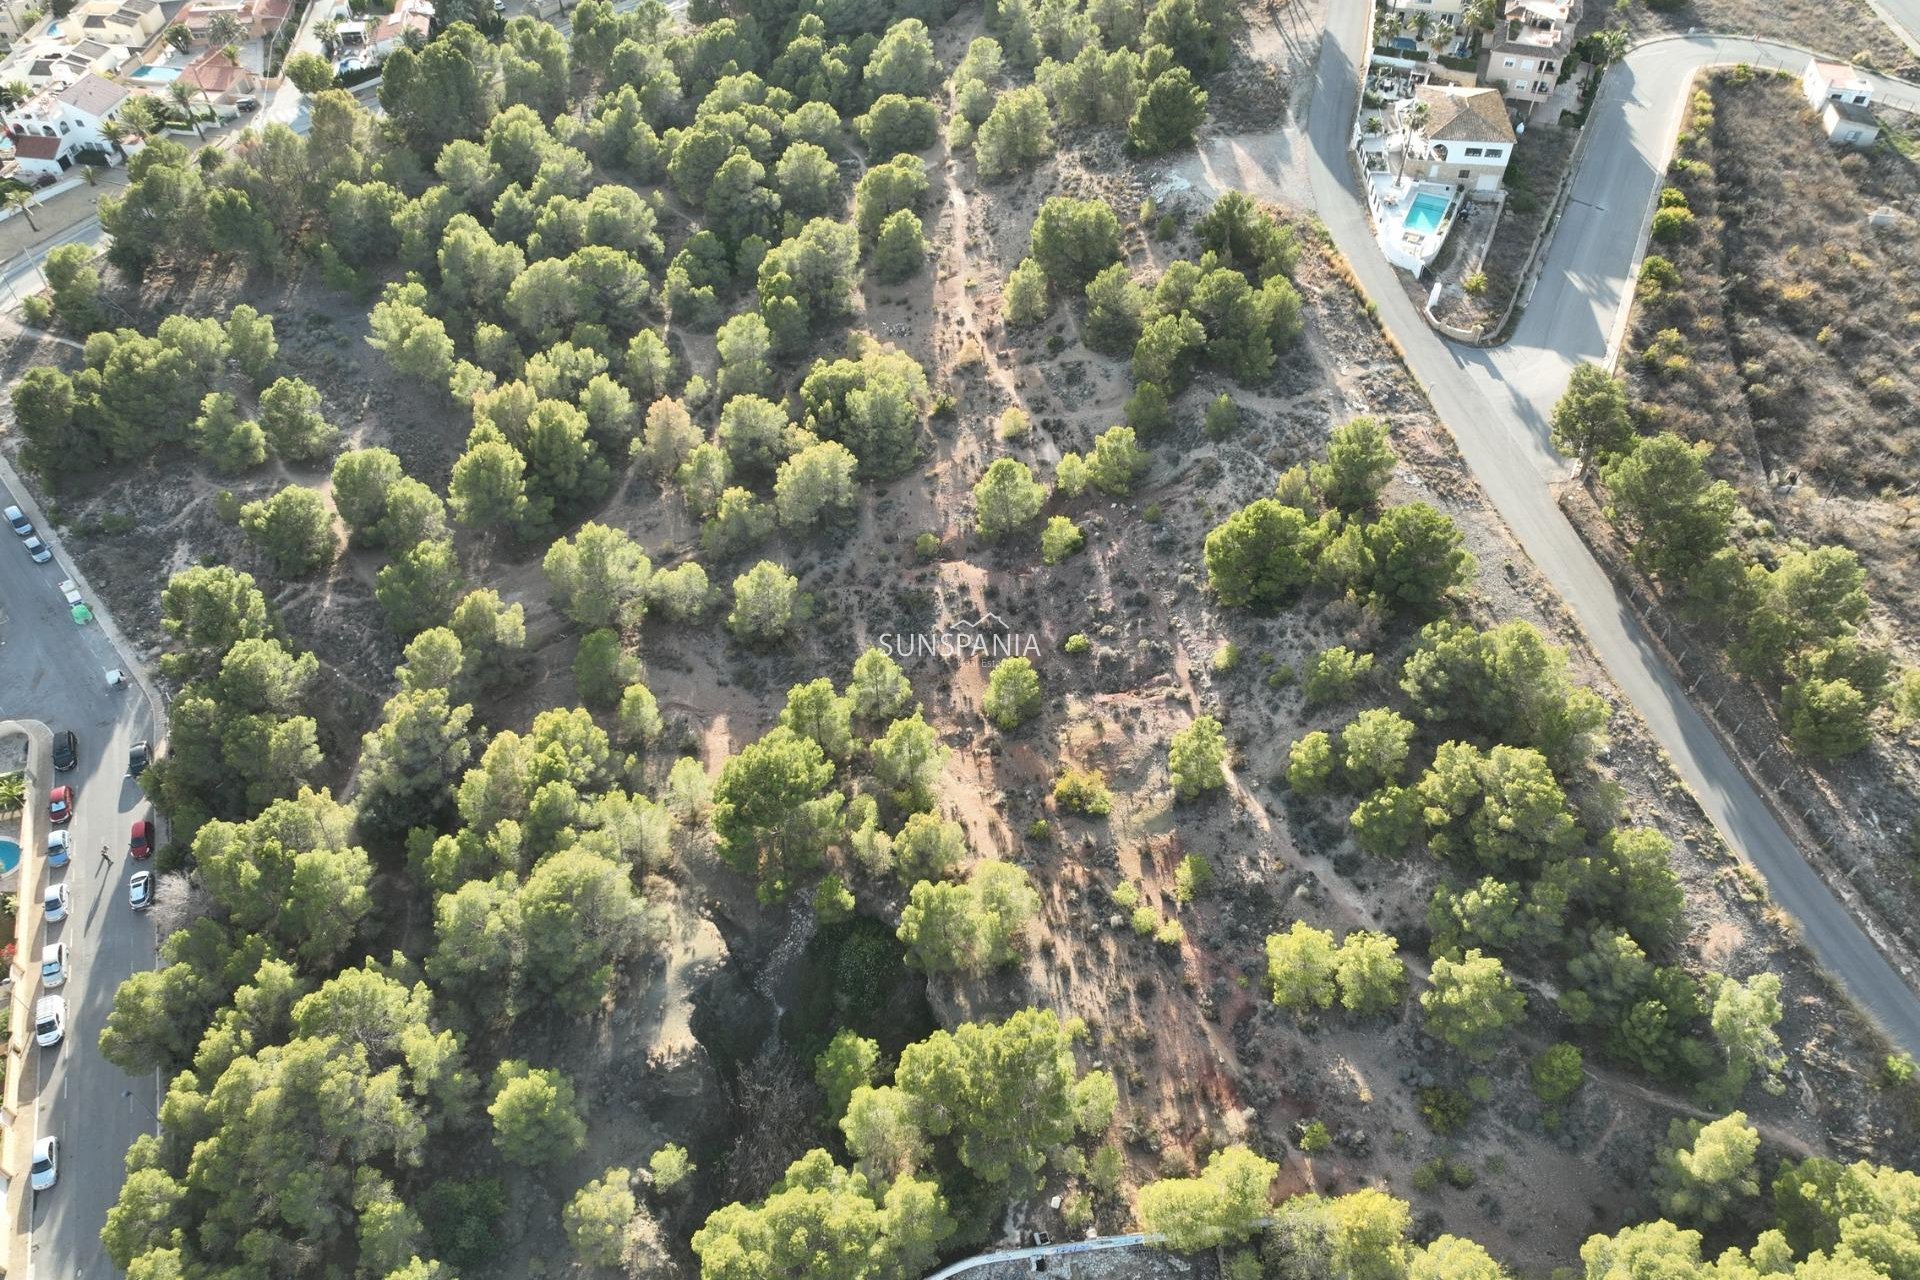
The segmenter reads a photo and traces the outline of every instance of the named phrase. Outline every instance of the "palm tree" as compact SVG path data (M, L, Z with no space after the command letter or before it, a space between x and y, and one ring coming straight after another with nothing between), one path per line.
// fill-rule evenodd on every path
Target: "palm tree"
M122 108L119 117L108 123L120 131L120 136L150 134L159 126L158 112L150 99L144 96L132 97Z
M216 46L222 46L236 43L245 37L246 33L245 29L236 16L230 13L222 12L214 16L208 24L207 33L209 43Z
M1396 178L1404 177L1404 171L1407 154L1412 144L1413 135L1423 127L1429 116L1429 108L1426 103L1414 102L1401 113L1402 127L1402 143L1399 156L1399 165Z
M24 774L17 772L0 777L0 812L11 812L23 807L26 794L26 780Z
M328 18L315 24L314 33L321 43L328 57L332 57L336 51L339 28L339 20Z
M169 86L168 93L185 113L197 136L203 140L205 136L192 106L193 88L181 80L175 80Z
M0 104L10 108L26 101L32 94L32 88L26 81L17 79L0 85Z
M37 232L38 228L32 215L33 193L24 187L15 186L7 189L4 193L0 193L0 203L11 209L19 209L26 217L32 230Z
M183 23L176 22L170 25L165 32L165 41L179 53L186 53L191 49L194 39L191 29Z

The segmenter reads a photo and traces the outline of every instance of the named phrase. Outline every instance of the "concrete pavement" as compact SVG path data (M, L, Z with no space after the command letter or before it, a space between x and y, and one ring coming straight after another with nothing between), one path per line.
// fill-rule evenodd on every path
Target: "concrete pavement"
M76 789L72 862L64 868L37 868L71 887L69 918L42 928L43 941L65 940L73 973L60 991L69 1004L67 1034L60 1046L32 1050L28 1070L37 1072L36 1132L61 1138L60 1184L34 1198L30 1275L74 1280L111 1275L98 1235L124 1177L123 1154L136 1136L153 1129L157 1085L151 1077L131 1079L101 1057L97 1043L115 992L125 977L155 964L154 933L149 918L129 909L126 887L133 865L126 852L130 824L152 808L126 771L127 751L136 740L158 737L153 707L139 684L109 690L104 674L108 668L134 669L129 656L117 650L100 622L77 627L56 587L73 567L29 496L15 484L0 484L4 504L21 504L57 554L54 563L33 565L8 531L0 550L0 715L43 721L55 731L72 730L78 736L79 762L54 780ZM45 859L43 837L22 859ZM105 610L89 593L96 616ZM22 962L37 963L37 950Z
M1693 71L1708 65L1794 56L1786 46L1736 39L1695 38L1657 42L1636 50L1614 74L1587 127L1608 131L1591 144L1573 196L1579 207L1560 226L1539 286L1512 344L1488 351L1456 348L1427 328L1375 246L1348 151L1368 23L1365 6L1338 6L1320 50L1306 125L1306 157L1312 203L1318 211L1496 509L1579 621L1594 652L1646 724L1725 841L1762 874L1775 901L1796 920L1811 952L1899 1047L1920 1053L1920 1000L1815 871L1686 696L1674 673L1559 508L1549 483L1566 472L1546 441L1546 420L1576 361L1604 355L1617 324L1628 279Z

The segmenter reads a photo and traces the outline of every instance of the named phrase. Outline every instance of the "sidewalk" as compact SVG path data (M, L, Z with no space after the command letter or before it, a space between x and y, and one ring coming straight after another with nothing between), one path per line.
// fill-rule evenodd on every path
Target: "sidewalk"
M0 262L5 262L54 240L74 226L97 217L98 202L102 196L124 192L127 186L126 170L121 167L104 171L95 185L84 184L59 194L44 203L37 203L0 221Z

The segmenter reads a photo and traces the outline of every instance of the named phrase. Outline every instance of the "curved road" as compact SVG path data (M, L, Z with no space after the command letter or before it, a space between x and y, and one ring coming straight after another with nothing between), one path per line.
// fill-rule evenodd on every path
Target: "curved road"
M1658 41L1640 46L1612 71L1587 127L1595 130L1534 296L1512 342L1492 351L1454 347L1428 328L1374 245L1357 180L1347 156L1368 21L1366 7L1339 4L1320 49L1304 139L1312 202L1347 259L1496 509L1580 622L1595 653L1647 725L1724 839L1762 874L1776 903L1794 917L1811 952L1899 1046L1920 1054L1920 1000L1814 870L1694 707L1665 661L1559 508L1549 485L1567 472L1547 442L1546 419L1577 361L1604 358L1615 330L1694 70L1748 60L1793 68L1807 56L1787 46L1738 38L1701 37ZM1881 88L1887 99L1920 107L1920 93L1889 81Z

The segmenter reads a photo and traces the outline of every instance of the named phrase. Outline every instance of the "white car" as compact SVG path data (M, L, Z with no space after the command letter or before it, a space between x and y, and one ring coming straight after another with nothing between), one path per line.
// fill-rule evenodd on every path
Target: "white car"
M66 866L69 862L71 854L71 837L69 831L63 829L54 831L49 834L47 846L47 860L50 867Z
M12 529L18 536L24 538L34 533L34 527L17 505L11 505L4 508L4 517Z
M36 1040L41 1047L52 1047L60 1043L64 1037L66 1014L66 1002L63 996L44 996L36 1003Z
M45 564L52 559L52 552L37 535L29 535L24 540L22 544L33 562Z
M68 884L64 882L48 886L43 902L46 923L58 923L67 917L70 907L70 890Z
M42 973L42 985L49 989L60 987L66 982L68 975L68 948L66 942L48 943L43 950Z
M153 904L153 884L152 873L142 870L134 874L129 881L129 898L131 908L135 911L145 911Z
M35 1191L49 1190L55 1186L58 1176L58 1138L49 1136L40 1139L35 1145L31 1173L31 1188Z

